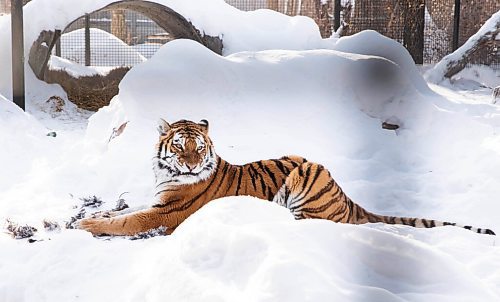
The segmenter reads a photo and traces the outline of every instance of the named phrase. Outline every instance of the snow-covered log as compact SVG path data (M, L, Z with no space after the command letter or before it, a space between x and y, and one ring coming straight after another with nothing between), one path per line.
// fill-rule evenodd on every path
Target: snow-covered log
M468 39L466 43L452 53L446 56L427 74L428 80L438 83L442 81L443 79L452 77L464 69L467 64L478 50L491 46L495 43L500 43L500 11L498 11L482 26L478 32Z

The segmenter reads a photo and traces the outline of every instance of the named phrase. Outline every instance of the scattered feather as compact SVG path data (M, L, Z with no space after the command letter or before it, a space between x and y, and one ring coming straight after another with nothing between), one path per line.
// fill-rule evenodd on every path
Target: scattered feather
M167 228L163 226L160 226L160 227L136 234L137 235L131 236L128 238L131 240L146 239L151 238L157 236L166 236L167 234Z
M14 222L8 219L6 221L7 225L6 228L8 232L12 235L14 239L22 239L32 237L37 230L37 229L31 226L27 225L21 226Z

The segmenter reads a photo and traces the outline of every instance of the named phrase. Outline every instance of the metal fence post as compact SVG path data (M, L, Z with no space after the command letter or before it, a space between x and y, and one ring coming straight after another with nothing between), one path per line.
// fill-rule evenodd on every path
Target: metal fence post
M24 110L25 110L25 86L24 63L24 46L23 23L23 0L11 0L11 11L12 53L12 86L13 90L12 93L14 103Z
M335 0L334 3L334 31L336 31L339 29L340 25L341 6L341 0Z
M460 11L461 1L459 0L455 0L454 13L453 35L452 46L452 51L454 51L458 48L459 40L459 31L460 15Z
M90 16L91 15L87 14L85 16L85 66L89 66L91 65L90 46Z

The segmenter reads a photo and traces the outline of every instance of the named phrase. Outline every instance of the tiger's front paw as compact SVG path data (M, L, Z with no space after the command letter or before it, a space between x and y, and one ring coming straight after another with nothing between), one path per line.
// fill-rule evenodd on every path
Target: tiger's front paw
M75 222L75 224L76 228L80 229L85 230L93 234L94 236L105 235L109 234L109 230L108 230L110 223L110 219L106 218L85 218Z

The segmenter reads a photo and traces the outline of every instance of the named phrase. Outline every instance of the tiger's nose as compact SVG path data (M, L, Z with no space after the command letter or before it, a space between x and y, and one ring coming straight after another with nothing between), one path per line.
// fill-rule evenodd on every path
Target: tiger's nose
M190 172L194 170L196 168L196 164L190 164L186 162L186 166Z

